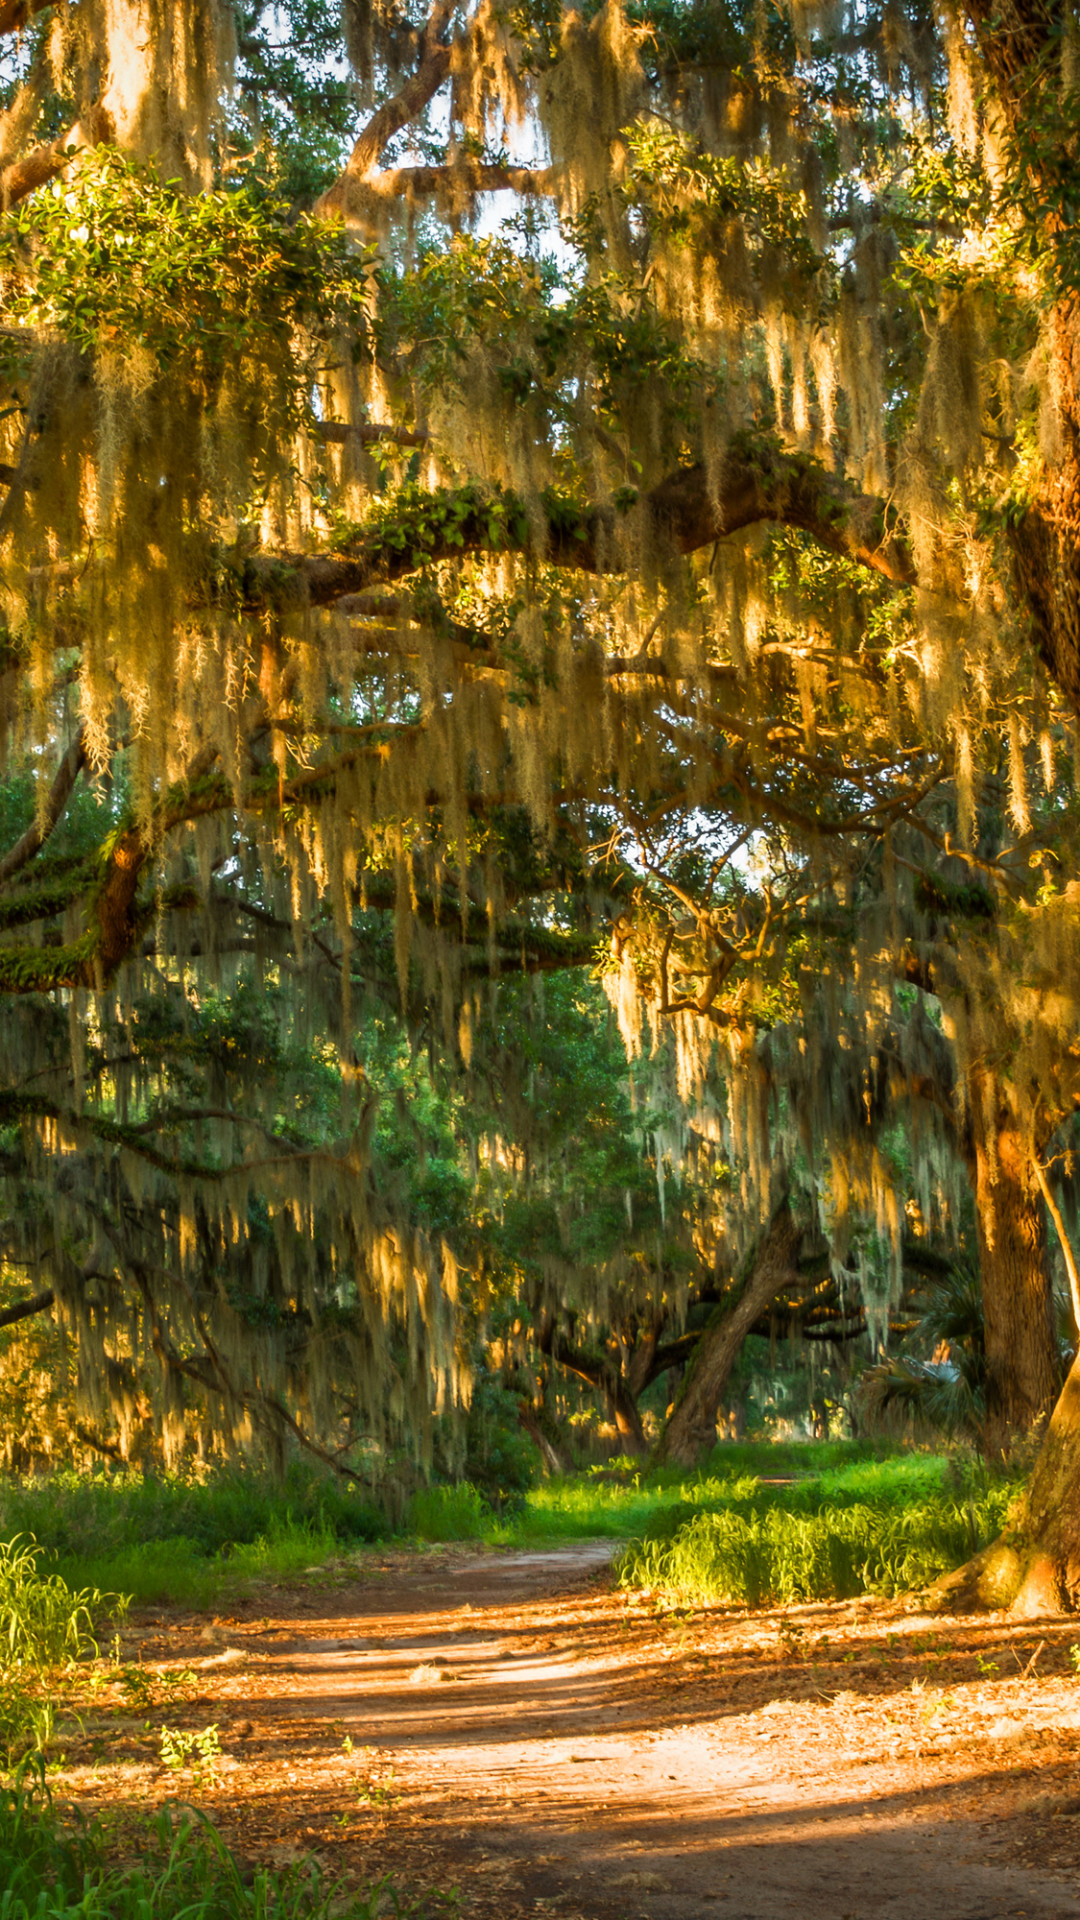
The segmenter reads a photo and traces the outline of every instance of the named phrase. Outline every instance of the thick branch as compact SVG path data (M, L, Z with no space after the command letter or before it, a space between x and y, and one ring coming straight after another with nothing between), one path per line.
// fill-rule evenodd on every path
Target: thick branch
M5 1328L46 1311L54 1304L55 1295L53 1289L47 1289L36 1295L23 1299L0 1311L0 1329Z
M430 444L430 436L427 432L400 429L391 424L353 424L322 421L315 429L318 437L328 444L345 444L352 441L362 445L389 443L408 447L421 448Z
M34 822L0 861L0 887L29 863L38 853L61 817L85 761L85 740L83 730L80 726L64 755L55 774L42 818Z
M79 150L112 139L113 132L111 120L102 108L92 108L82 122L50 142L44 144L0 171L0 206L10 208L63 173Z
M381 105L371 117L360 134L342 173L316 204L316 212L323 217L347 214L351 190L368 182L389 142L422 112L449 77L451 66L451 48L438 42L438 36L450 10L441 0L428 22L420 42L420 58L417 68L395 96Z
M718 496L712 491L704 464L677 470L640 501L640 511L654 542L687 555L721 539L768 522L807 532L821 547L903 586L915 584L915 566L905 544L885 529L882 502L855 492L813 460L766 446L731 451L723 466ZM499 495L497 517L489 500L474 489L457 494L437 493L389 527L361 532L344 555L257 556L246 564L243 587L246 605L252 612L291 601L326 606L417 571L420 567L470 551L537 552L530 521L514 497ZM547 542L536 556L552 564L599 575L629 571L640 548L640 521L607 506L577 511L566 502L550 500Z
M362 183L368 191L389 202L489 192L511 191L523 196L555 196L565 181L565 171L559 167L540 169L505 164L463 161L448 164L390 168L371 175Z

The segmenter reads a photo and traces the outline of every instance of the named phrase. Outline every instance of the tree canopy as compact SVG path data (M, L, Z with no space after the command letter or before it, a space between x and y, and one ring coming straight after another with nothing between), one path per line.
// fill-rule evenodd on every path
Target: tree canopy
M413 1037L464 1073L514 1079L497 993L508 977L598 968L633 1057L650 1023L654 1078L678 1124L716 1148L727 1275L748 1256L774 1291L820 1254L835 1286L867 1221L893 1250L873 1311L897 1306L905 1219L954 1238L968 1182L983 1280L988 1421L1000 1440L1049 1412L1060 1388L1046 1222L1080 1306L1061 1172L1077 1097L1076 705L1080 694L1080 473L1075 22L1055 5L723 6L716 0L342 6L6 0L0 138L0 569L5 777L0 919L7 1248L59 1302L98 1388L122 1403L130 1364L158 1366L177 1419L186 1380L238 1437L250 1422L315 1441L343 1391L360 1429L413 1437L468 1389L460 1287L467 1241L380 1177L366 1022L398 1009ZM573 1289L549 1298L550 1340L565 1339Z

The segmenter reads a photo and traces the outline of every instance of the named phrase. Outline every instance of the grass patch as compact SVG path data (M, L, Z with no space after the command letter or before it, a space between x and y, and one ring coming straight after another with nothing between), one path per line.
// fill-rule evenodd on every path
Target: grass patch
M462 1541L482 1538L496 1527L491 1512L477 1488L466 1482L450 1486L437 1486L417 1492L410 1500L406 1516L406 1532L426 1542Z
M42 1775L23 1772L13 1785L0 1790L0 1907L4 1920L150 1920L281 1920L373 1920L389 1908L402 1920L420 1920L432 1910L428 1902L402 1901L382 1882L362 1894L348 1894L309 1860L281 1871L262 1869L248 1875L211 1825L194 1814L165 1812L142 1826L136 1838L125 1834L125 1849L138 1857L122 1867L109 1862L118 1842L100 1821L66 1824L45 1793Z
M290 1578L343 1552L385 1537L389 1531L384 1515L359 1490L297 1462L282 1481L255 1471L224 1471L201 1481L182 1475L151 1475L104 1470L88 1475L62 1472L0 1486L0 1536L29 1535L48 1556L50 1566L67 1582L123 1593L141 1605L172 1601L200 1608L249 1581L262 1578Z
M118 1595L91 1590L74 1591L54 1572L42 1573L39 1553L29 1541L0 1542L0 1752L6 1765L29 1748L42 1750L53 1731L56 1705L54 1675L97 1650L93 1635L96 1616L119 1608Z
M920 1588L964 1562L999 1533L1017 1485L972 1474L964 1488L946 1460L915 1457L855 1465L784 1490L731 1481L726 1498L711 1499L707 1509L683 1516L676 1528L655 1527L648 1537L631 1542L616 1564L616 1578L622 1587L659 1590L691 1603L778 1604L870 1594L890 1596Z
M714 1447L705 1464L706 1474L724 1477L752 1474L762 1478L777 1476L816 1476L833 1471L844 1471L857 1464L871 1465L898 1457L910 1459L910 1454L897 1455L895 1443L878 1440L788 1441L721 1442Z
M789 1505L805 1499L816 1501L815 1486L828 1485L835 1499L846 1504L867 1496L907 1501L943 1483L950 1469L945 1456L888 1454L878 1442L760 1443L717 1445L704 1468L693 1474L674 1467L642 1472L629 1461L621 1470L599 1469L587 1474L549 1480L529 1491L523 1509L504 1525L491 1524L492 1536L509 1546L592 1538L669 1537L700 1509L720 1510L778 1499ZM761 1483L774 1478L791 1478L793 1485L775 1488Z
M669 1468L645 1473L633 1460L539 1484L509 1520L494 1516L479 1490L467 1483L421 1489L410 1501L400 1539L424 1542L485 1541L496 1547L525 1548L599 1538L648 1543L652 1558L624 1562L624 1578L662 1587L676 1580L710 1596L757 1591L778 1595L821 1580L829 1553L837 1570L831 1591L847 1591L855 1575L845 1571L849 1557L865 1568L856 1591L893 1591L957 1564L998 1525L958 1482L946 1456L890 1452L879 1445L835 1442L720 1444L696 1475ZM225 1471L204 1480L103 1471L85 1477L70 1473L0 1486L0 1533L32 1534L46 1553L46 1565L72 1587L127 1594L136 1602L211 1607L257 1581L299 1579L391 1532L384 1517L354 1488L298 1463L282 1482L257 1472ZM868 1518L837 1523L835 1543L821 1547L824 1509L836 1515L860 1508L875 1516L873 1544ZM706 1515L740 1517L746 1526L711 1529L703 1526ZM743 1576L699 1570L735 1564L740 1553L750 1571ZM673 1558L661 1555L699 1521ZM904 1520L889 1533L887 1515Z

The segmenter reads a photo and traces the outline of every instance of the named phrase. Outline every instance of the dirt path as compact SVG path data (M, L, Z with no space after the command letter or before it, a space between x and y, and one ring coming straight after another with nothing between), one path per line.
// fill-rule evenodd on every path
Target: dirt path
M504 1918L547 1911L599 1920L689 1920L707 1907L728 1920L1060 1920L1080 1913L1080 1683L1069 1662L1073 1625L927 1619L878 1602L778 1612L723 1610L680 1616L609 1589L606 1545L536 1555L447 1557L426 1564L387 1559L377 1577L292 1602L269 1618L236 1617L220 1624L212 1652L200 1622L140 1622L144 1660L195 1658L202 1695L184 1708L189 1726L203 1725L212 1705L226 1751L219 1785L201 1792L206 1809L251 1857L314 1850L330 1869L365 1882L384 1870L405 1887L461 1888L467 1911ZM68 1774L83 1799L159 1800L177 1787L131 1735L89 1779L82 1763Z

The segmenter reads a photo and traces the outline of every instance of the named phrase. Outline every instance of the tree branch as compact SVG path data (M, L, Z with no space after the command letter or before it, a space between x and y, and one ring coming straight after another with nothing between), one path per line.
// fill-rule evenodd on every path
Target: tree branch
M63 173L80 150L109 141L113 136L112 122L105 110L99 107L91 108L84 120L52 141L44 144L0 171L0 207L10 208Z
M576 511L566 502L550 501L546 543L539 548L524 510L514 496L498 496L499 516L492 515L492 502L474 489L433 493L393 524L361 533L342 554L256 555L245 563L242 591L246 610L253 612L289 604L332 605L346 595L361 595L433 563L471 551L523 552L555 565L595 574L616 574L633 568L644 518L655 542L687 555L757 525L772 523L808 533L818 545L902 587L915 584L915 565L905 544L885 528L883 503L878 498L855 492L817 462L764 443L731 450L723 465L718 493L713 493L704 464L679 469L641 499L634 517L607 506Z
M316 203L315 212L322 217L346 216L348 212L351 193L357 186L367 184L377 168L380 158L391 139L422 112L449 76L451 68L451 47L440 43L439 37L453 8L440 0L426 25L420 41L420 56L417 68L396 95L382 104L370 118L357 139L345 167L337 179Z
M80 726L63 757L55 774L42 818L34 822L0 861L0 887L9 880L35 857L51 834L61 817L85 761L85 734Z
M406 201L448 195L509 191L525 196L554 196L565 182L565 170L559 167L541 169L467 160L433 165L391 168L371 174L358 184L379 199Z
M426 432L400 429L391 424L353 424L323 421L318 423L314 430L318 438L329 444L343 444L353 441L363 445L388 443L415 448L427 447L430 443L430 435Z
M22 1300L0 1311L0 1329L10 1326L48 1310L54 1303L55 1295L53 1289L47 1289L36 1295Z

